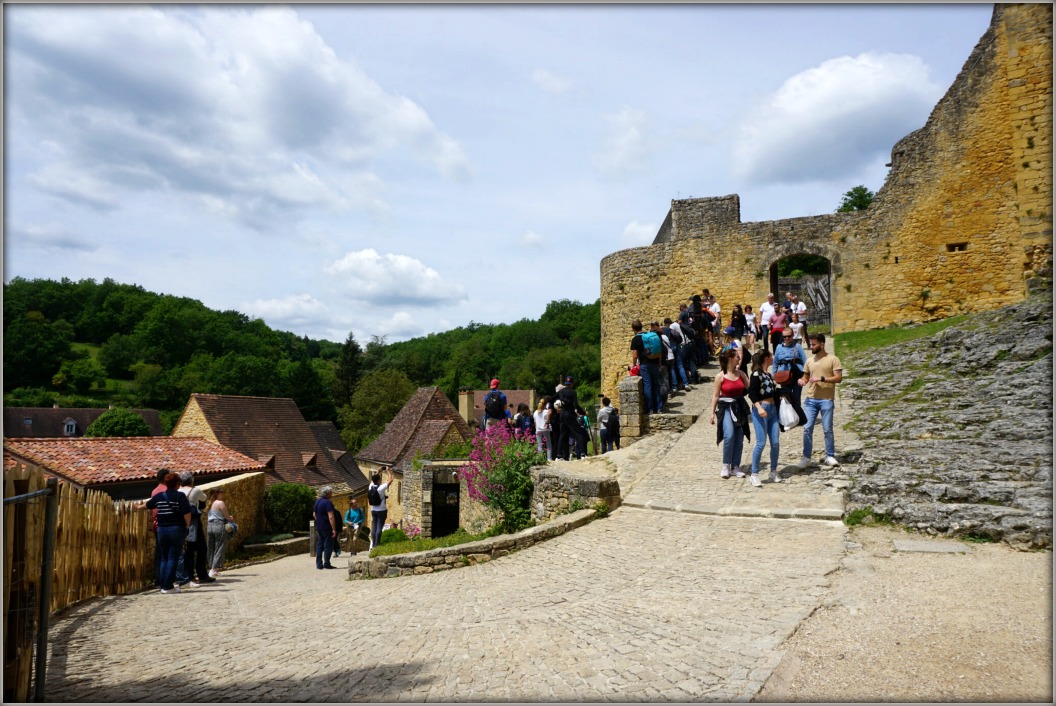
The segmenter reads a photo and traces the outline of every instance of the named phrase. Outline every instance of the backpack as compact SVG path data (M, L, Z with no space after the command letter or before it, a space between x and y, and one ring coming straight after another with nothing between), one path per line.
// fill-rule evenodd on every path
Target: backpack
M653 358L659 357L662 349L662 342L659 335L655 332L649 331L641 334L643 345L645 349L646 357Z
M673 326L669 328L670 333L669 337L675 345L680 345L684 343L684 338L681 333L681 326Z
M521 414L516 422L517 429L523 433L530 433L534 435L536 432L536 427L534 419L531 414Z
M484 406L485 412L489 418L496 419L501 419L505 417L505 408L501 394L498 390L492 390L484 397Z
M614 409L609 415L605 422L604 427L606 431L611 437L619 434L619 415Z
M382 497L376 485L371 485L368 489L367 495L369 504L373 506L381 505L383 501Z

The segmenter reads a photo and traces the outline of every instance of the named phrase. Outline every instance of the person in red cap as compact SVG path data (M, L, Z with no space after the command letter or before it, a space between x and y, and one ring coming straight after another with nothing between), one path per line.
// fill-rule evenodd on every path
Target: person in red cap
M490 383L490 391L484 396L484 409L483 424L485 429L502 420L508 423L509 414L507 396L498 389L500 383L498 379L492 379Z

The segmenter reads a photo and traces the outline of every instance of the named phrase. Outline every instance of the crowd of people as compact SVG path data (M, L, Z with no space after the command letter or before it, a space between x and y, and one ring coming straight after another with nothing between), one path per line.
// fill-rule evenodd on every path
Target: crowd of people
M653 414L667 412L669 398L703 381L699 371L717 357L720 370L714 379L710 423L716 426L717 442L724 447L720 478L747 477L753 486L761 487L760 464L767 442L770 446L769 481L776 483L783 481L778 469L781 432L801 425L803 429L803 453L798 465L801 469L813 464L813 430L820 415L826 447L821 464L836 467L833 421L834 389L844 374L838 357L825 351L825 334L808 334L806 304L790 291L779 306L771 292L756 312L751 305L733 304L724 328L721 307L707 288L680 304L677 320L652 321L647 328L639 318L631 322L631 360L627 373L643 378L644 413ZM743 451L754 429L756 436L749 475L742 470ZM781 420L782 404L787 405L786 420ZM809 345L810 357L803 349Z
M208 494L195 487L193 472L176 473L164 468L157 471L158 485L142 505L152 511L152 520L155 537L154 576L155 584L163 594L179 593L186 588L193 588L216 581L224 562L228 540L238 529L234 519L223 500L223 488L211 489ZM207 533L200 520L204 513L207 517Z

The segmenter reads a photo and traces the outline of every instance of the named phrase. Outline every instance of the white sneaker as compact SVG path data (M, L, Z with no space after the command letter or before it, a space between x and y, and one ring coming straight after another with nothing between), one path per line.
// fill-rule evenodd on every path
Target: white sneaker
M762 487L762 483L760 479L758 474L754 473L750 475L750 480L751 484L755 487Z
M838 461L832 456L828 456L823 460L823 465L830 467L834 467L840 465Z
M733 468L734 474L737 478L744 478L746 474L743 472L739 466L737 466Z
M180 585L181 588L185 587L188 588L196 588L201 585L197 582L193 581L189 581L185 583Z
M723 464L722 469L720 474L721 478L726 479L730 478L730 466L727 464Z
M212 569L210 570L209 570L208 574L210 578L216 578L218 573L216 570Z
M770 472L769 476L769 480L774 483L779 483L783 481L783 479L776 470Z
M164 594L181 593L181 590L178 586L171 589L161 589L161 593Z
M811 465L811 461L808 457L804 456L800 460L797 465L800 469L804 469Z

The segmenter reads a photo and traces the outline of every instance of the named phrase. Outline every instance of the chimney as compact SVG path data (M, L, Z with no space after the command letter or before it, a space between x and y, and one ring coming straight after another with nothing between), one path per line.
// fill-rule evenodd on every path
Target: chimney
M467 388L461 388L459 391L459 414L468 424L472 424L475 420L474 409L474 390Z

